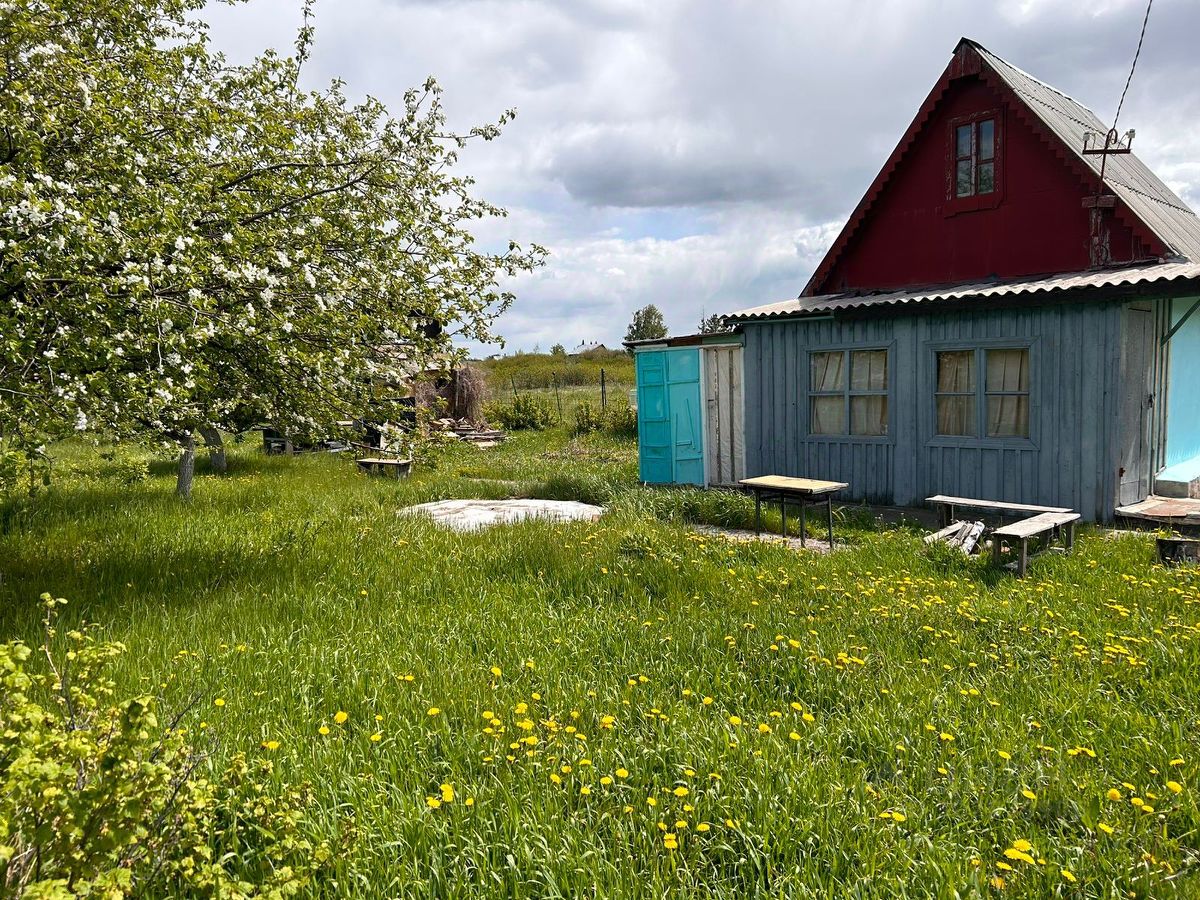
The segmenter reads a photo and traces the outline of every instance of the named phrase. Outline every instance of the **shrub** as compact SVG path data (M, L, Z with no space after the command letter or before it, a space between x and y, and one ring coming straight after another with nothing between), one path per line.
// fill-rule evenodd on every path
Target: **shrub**
M621 399L610 403L605 413L605 429L616 437L632 438L637 436L638 430L637 412L627 400Z
M605 425L605 411L588 401L583 401L576 408L574 433L581 434L591 433L601 430Z
M200 895L227 897L290 895L310 883L313 872L331 856L326 845L313 845L300 831L308 795L303 791L272 794L270 761L249 762L240 754L212 780L205 775L208 759L188 744L178 721L160 722L155 700L147 695L118 701L106 670L125 649L120 643L95 641L90 629L67 631L65 653L52 652L54 607L65 602L42 595L47 608L43 647L50 671L41 675L26 669L32 650L20 641L0 645L0 895L38 898ZM53 698L44 707L36 697Z
M555 422L554 407L548 400L528 394L519 394L509 404L496 404L489 407L487 414L488 419L495 422L506 430L541 430L552 426Z

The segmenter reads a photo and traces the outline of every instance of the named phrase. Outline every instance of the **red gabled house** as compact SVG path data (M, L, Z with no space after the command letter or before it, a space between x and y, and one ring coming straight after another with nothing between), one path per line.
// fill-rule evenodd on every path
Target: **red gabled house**
M1117 508L1158 493L1200 492L1200 219L1131 152L1089 153L1105 146L1107 127L1086 107L965 38L798 299L734 313L744 338L746 473L792 474L849 482L855 498L909 505L939 493L1076 508L1089 520L1111 521ZM1126 137L1108 148L1127 151Z

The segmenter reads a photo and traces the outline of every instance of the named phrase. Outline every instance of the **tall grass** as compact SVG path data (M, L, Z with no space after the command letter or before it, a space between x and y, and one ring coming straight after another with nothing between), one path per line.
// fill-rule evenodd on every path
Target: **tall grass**
M453 448L406 482L361 476L340 456L266 457L235 447L227 477L199 476L192 504L175 500L168 470L150 459L146 478L127 450L120 468L76 447L63 450L55 485L39 498L7 502L0 517L0 628L5 637L35 638L40 591L70 598L66 619L93 619L131 648L115 675L123 691L159 691L170 709L201 698L185 724L219 761L238 751L271 756L280 782L312 782L316 795L304 827L341 848L318 882L325 896L932 897L1011 896L1197 896L1200 846L1196 783L1200 768L1200 579L1194 569L1159 569L1149 539L1084 531L1072 556L1043 555L1020 582L974 561L927 557L911 530L879 528L850 513L838 525L848 548L825 556L723 541L691 531L694 520L745 524L753 506L737 494L637 488L633 447L599 434L576 440L559 430L514 436L497 449ZM462 535L400 512L426 499L512 494L593 500L611 508L598 523L529 523Z

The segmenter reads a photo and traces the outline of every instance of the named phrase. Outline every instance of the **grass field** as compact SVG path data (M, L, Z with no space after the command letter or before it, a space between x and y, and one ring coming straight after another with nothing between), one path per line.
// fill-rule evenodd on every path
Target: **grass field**
M838 518L847 549L823 556L698 536L687 522L746 523L752 508L741 496L637 487L634 447L597 434L573 441L559 428L487 450L453 448L405 482L365 478L339 456L263 457L250 446L234 449L227 477L199 476L191 504L175 501L169 465L153 462L143 480L133 450L111 462L82 447L64 447L49 492L0 507L0 636L36 641L41 591L68 598L65 621L92 620L129 647L114 673L123 694L157 693L168 710L200 699L183 724L217 762L238 751L272 757L280 784L311 783L314 794L303 827L339 848L313 887L320 896L729 897L1200 896L1200 573L1154 566L1152 539L1085 530L1073 555L1040 557L1022 582L977 562L925 554L915 530L881 527L857 509ZM396 512L431 498L508 495L511 485L530 495L603 501L611 510L598 524L526 524L463 536Z

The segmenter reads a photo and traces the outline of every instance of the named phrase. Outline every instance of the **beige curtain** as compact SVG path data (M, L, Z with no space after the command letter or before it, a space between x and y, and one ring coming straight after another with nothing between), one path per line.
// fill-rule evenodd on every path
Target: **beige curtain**
M936 400L937 434L942 435L962 436L975 434L975 352L969 351L944 351L937 354L937 396Z
M887 434L887 395L867 395L865 396L852 396L850 400L851 434L863 436L881 436Z
M858 391L887 390L887 350L871 350L869 351L855 351L851 353L851 390Z
M986 350L986 365L985 388L987 394L987 435L997 437L1029 437L1029 353L1027 349L1021 349ZM997 396L993 392L1007 392Z
M810 354L810 392L845 391L845 352L835 351L831 352L817 352ZM845 409L844 395L836 396L815 396L810 398L810 433L820 435L838 435L846 433Z
M946 351L937 353L937 393L973 393L975 389L975 351L966 351Z
M810 391L815 393L844 390L845 384L844 363L845 355L842 351L812 353L810 357L811 363L811 374Z
M844 395L835 396L815 396L810 399L810 433L817 435L846 435L845 406Z

